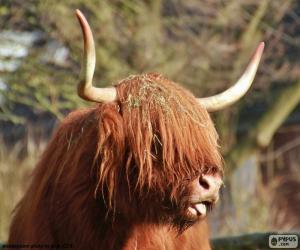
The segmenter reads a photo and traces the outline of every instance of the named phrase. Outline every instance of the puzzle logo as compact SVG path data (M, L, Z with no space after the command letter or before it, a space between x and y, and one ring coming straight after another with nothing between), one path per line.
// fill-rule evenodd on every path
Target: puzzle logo
M298 246L298 236L293 234L281 234L276 235L270 235L269 238L269 247L272 248L276 248L280 249L287 248L297 248Z

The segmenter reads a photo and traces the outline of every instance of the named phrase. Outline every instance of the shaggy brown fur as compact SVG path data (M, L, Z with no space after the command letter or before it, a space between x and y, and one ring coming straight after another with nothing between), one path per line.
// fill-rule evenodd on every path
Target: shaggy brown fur
M174 83L157 74L145 74L127 78L116 85L119 101L114 103L100 104L96 107L73 112L60 125L35 169L32 181L25 195L16 209L10 230L9 243L23 243L72 244L74 249L132 249L133 244L138 244L138 249L201 249L209 249L207 227L205 222L191 221L184 215L189 203L190 181L203 173L222 172L222 161L218 151L217 134L206 110L200 106L193 95Z

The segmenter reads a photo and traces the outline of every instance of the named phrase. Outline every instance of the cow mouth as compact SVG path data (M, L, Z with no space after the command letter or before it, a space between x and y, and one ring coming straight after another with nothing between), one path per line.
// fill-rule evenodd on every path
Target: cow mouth
M208 211L211 210L212 206L212 203L207 201L202 202L196 203L195 203L189 206L188 208L188 212L191 216L199 218L204 218L207 214Z

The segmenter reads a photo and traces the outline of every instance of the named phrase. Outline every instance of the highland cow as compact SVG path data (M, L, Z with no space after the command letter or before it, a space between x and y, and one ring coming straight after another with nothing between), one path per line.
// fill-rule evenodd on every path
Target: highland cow
M77 11L84 38L84 55L78 93L84 99L99 103L94 107L73 112L61 123L36 167L29 187L16 209L10 229L9 244L46 244L53 247L71 247L75 249L101 249L105 250L128 249L209 249L209 231L205 218L207 213L214 205L218 199L223 173L222 157L219 152L218 136L208 112L221 109L236 101L245 94L253 79L263 50L263 42L258 48L245 73L235 85L221 94L211 97L197 99L188 91L159 74L151 73L131 76L108 88L97 88L92 86L92 80L95 64L95 51L92 33L88 24L81 12Z

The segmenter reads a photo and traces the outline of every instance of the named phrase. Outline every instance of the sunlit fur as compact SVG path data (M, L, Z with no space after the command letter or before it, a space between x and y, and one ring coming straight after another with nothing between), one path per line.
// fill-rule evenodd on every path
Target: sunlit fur
M189 202L190 182L202 173L222 172L222 160L218 151L217 134L207 111L199 105L195 97L183 88L158 74L146 74L127 78L116 84L119 102L100 104L92 108L75 111L68 115L58 128L35 169L28 190L16 209L10 230L9 243L45 243L49 244L66 243L73 244L73 249L131 249L132 244L138 244L138 249L209 249L208 240L208 229L205 221L190 221L186 214Z

